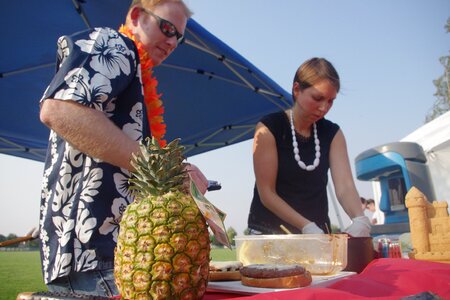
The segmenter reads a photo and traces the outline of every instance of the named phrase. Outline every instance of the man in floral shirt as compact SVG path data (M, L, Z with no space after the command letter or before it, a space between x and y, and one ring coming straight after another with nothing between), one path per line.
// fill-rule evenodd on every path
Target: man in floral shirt
M50 291L74 292L92 295L107 296L117 295L113 274L113 260L120 219L125 208L133 200L128 190L128 180L130 176L132 153L139 152L139 142L151 133L144 100L141 66L141 52L146 54L153 66L157 66L172 53L179 43L191 13L182 0L134 0L127 15L126 27L133 39L110 28L97 28L62 37L58 41L57 71L41 100L40 119L51 129L41 195L40 222L41 255L44 280ZM197 168L192 167L191 174L204 193L208 182Z

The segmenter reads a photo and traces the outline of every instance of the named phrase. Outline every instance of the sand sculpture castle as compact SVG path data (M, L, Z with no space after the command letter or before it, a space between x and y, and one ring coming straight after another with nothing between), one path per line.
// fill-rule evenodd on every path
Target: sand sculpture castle
M426 197L421 191L413 186L406 195L405 202L408 212L410 225L411 239L413 247L413 251L408 254L410 258L416 259L450 263L450 218L447 210L448 206L447 202L443 201L433 201L433 204L429 203Z

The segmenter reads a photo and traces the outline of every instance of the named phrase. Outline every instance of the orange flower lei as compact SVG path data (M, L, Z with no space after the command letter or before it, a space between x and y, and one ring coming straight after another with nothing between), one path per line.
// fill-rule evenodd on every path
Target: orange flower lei
M164 109L162 101L160 98L161 94L157 94L157 89L158 82L155 77L152 76L153 63L142 43L136 40L135 37L131 31L126 25L122 25L118 31L130 38L135 44L137 48L141 66L141 70L144 93L144 100L147 110L147 116L150 126L152 136L157 139L161 147L165 146L167 141L163 139L166 132L166 125L163 118Z

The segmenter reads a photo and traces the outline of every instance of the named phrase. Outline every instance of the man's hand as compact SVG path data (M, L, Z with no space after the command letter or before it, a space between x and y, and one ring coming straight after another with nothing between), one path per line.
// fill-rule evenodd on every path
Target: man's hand
M198 167L192 164L186 164L185 169L188 173L196 185L199 191L203 194L205 194L207 190L208 185L208 181L204 175L199 169Z

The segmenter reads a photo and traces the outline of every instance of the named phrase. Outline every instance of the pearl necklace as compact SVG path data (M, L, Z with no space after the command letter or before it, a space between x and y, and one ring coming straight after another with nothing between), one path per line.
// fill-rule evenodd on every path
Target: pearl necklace
M313 164L307 166L301 159L299 153L298 145L295 133L295 129L293 119L293 110L290 110L290 121L293 143L293 149L294 157L298 164L301 169L308 171L312 171L316 169L320 162L320 155L321 157L320 148L320 140L318 139L317 128L316 123L313 124L314 137L315 149L315 158Z

